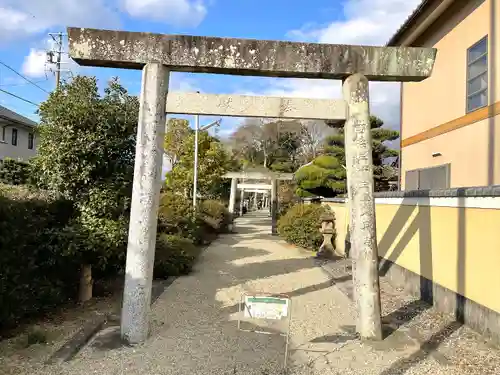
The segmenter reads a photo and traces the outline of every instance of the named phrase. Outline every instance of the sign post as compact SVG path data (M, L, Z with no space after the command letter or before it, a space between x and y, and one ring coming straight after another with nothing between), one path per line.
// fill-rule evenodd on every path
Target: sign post
M265 334L274 334L273 332L258 330L252 330L242 329L241 326L242 308L244 309L243 313L243 317L252 319L275 320L283 320L288 319L287 330L279 335L285 337L284 369L287 365L288 353L291 318L291 300L289 296L282 294L260 294L258 295L242 295L239 306L238 323L238 330L246 332L251 332Z

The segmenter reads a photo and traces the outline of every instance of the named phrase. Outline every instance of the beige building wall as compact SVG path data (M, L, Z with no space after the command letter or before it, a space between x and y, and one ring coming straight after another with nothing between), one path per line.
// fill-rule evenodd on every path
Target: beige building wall
M35 129L27 129L23 127L19 126L16 127L8 126L5 129L5 143L1 142L1 134L0 137L0 160L3 160L5 158L20 159L26 161L35 156L36 154L37 140L35 135L34 142L34 148L29 150L28 145L28 134ZM17 141L17 146L12 145L12 129L14 128L18 130Z
M401 138L402 136L401 167L402 190L405 186L405 171L451 163L450 187L475 186L500 184L500 130L496 130L500 124L500 106L495 104L500 99L497 93L500 88L499 72L500 68L498 42L500 38L500 2L488 0L472 0L464 7L464 1L458 1L423 35L417 40L416 44L439 49L432 76L423 82L403 84L401 116L402 120ZM487 35L489 43L488 53L489 59L489 107L466 113L467 54L467 49ZM439 156L432 155L439 152Z

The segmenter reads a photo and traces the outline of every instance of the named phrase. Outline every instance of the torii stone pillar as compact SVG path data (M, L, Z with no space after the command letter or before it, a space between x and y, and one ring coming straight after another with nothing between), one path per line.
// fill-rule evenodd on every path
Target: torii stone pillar
M278 191L277 187L278 187L277 179L273 178L271 181L272 186L271 191L271 213L272 229L272 233L273 235L277 234L277 216L278 204L277 197Z
M160 191L161 185L161 176L166 117L165 108L165 98L168 90L169 72L165 66L159 63L148 63L143 67L135 161L126 264L126 270L121 321L121 335L129 344L136 344L145 341L149 333L152 282Z
M347 105L346 135L347 167L350 171L348 180L349 202L351 218L351 246L353 257L353 274L354 290L358 307L357 331L362 338L382 340L381 311L378 272L378 254L376 238L375 209L373 194L374 188L373 177L372 144L369 104L369 83L365 76L358 74L354 74L346 79L343 85L343 95Z
M240 216L243 216L244 205L244 201L245 191L244 189L241 189L240 198Z
M228 208L229 212L231 216L234 215L235 204L236 200L237 189L238 179L236 178L232 178L231 181L230 196ZM233 224L232 222L229 226L229 231L233 231Z

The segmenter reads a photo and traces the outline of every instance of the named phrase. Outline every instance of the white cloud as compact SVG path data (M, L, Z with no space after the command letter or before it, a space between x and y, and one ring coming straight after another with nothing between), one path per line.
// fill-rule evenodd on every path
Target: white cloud
M120 15L117 9L120 5L130 16L152 20L161 21L176 26L187 26L194 27L199 25L205 17L207 12L206 0L57 0L46 1L38 0L0 0L0 43L13 41L20 38L48 32L60 31L68 26L104 28L113 29L120 26ZM211 4L211 0L207 4Z
M21 70L27 77L38 78L43 77L50 72L54 72L56 67L54 63L47 63L47 51L57 51L57 44L51 39L47 39L38 43L35 48L31 48L29 54L24 59ZM74 74L78 74L82 68L71 59L64 51L68 50L67 42L63 41L63 52L61 55L61 69L63 77L67 71L71 71Z
M29 55L25 57L22 67L22 73L27 76L32 77L41 77L45 76L46 72L45 63L46 65L46 52L43 50L38 50L31 47Z
M422 0L345 0L343 7L344 20L335 21L323 27L315 27L314 24L309 24L298 30L293 30L289 32L289 36L305 40L313 40L322 43L337 43L352 44L375 45L382 45L386 43L419 4Z
M49 1L33 0L0 0L0 42L11 41L19 38L52 31L58 31L68 26L87 27L103 27L112 28L120 24L117 12L113 10L106 0L53 0Z
M160 21L175 26L180 26L197 27L203 20L207 13L207 8L202 0L123 0L123 4L125 9L132 17L143 18L156 21Z
M345 0L343 6L344 19L335 21L327 25L319 26L310 23L298 30L289 31L288 36L296 40L338 44L384 45L414 10L421 0ZM300 97L323 98L341 98L341 93L340 81L310 80L301 79L291 80L274 80L270 87L264 92L268 95L280 95ZM371 112L384 120L387 126L395 129L399 128L399 83L392 83L372 82L370 86L370 92Z

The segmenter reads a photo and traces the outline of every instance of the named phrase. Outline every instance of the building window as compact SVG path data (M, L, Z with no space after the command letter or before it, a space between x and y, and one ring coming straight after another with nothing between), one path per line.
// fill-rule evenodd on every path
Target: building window
M13 128L12 131L12 137L11 141L12 145L17 146L18 138L18 130L15 128Z
M485 37L468 49L467 54L467 112L471 112L477 109L487 106L488 102L488 37Z
M33 133L29 133L28 136L28 149L32 150L34 147L34 135Z
M427 168L406 171L405 176L405 191L418 190L423 190L446 189L450 188L450 164L444 164L439 166Z

